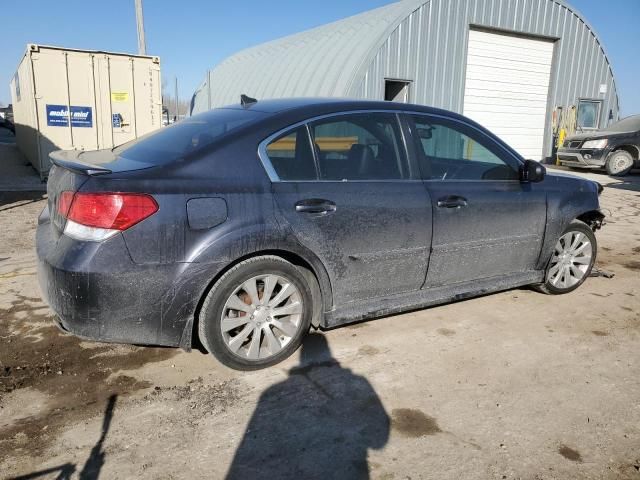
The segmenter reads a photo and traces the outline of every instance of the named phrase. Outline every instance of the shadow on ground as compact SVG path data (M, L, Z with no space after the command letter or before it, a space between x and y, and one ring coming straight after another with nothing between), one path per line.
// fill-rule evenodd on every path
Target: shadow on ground
M37 202L45 198L46 196L45 192L41 191L19 191L1 192L0 190L0 211L4 211L23 206L29 203Z
M382 449L389 439L390 420L377 394L366 379L343 367L333 358L325 337L319 334L309 334L302 347L299 365L291 369L286 380L270 387L261 396L228 472L227 479L342 478L369 479L368 449Z
M79 473L78 478L81 480L94 480L99 478L100 472L105 462L106 453L103 449L104 442L110 427L114 412L117 395L110 396L105 410L101 432L99 439L92 449L88 458ZM49 477L53 474L57 473L56 480L69 480L78 468L75 464L67 463L62 465L50 468L13 478L12 480L28 480Z
M637 181L627 181L627 180L617 183L613 183L606 185L606 188L610 188L615 189L632 191L636 192L640 192L640 176Z

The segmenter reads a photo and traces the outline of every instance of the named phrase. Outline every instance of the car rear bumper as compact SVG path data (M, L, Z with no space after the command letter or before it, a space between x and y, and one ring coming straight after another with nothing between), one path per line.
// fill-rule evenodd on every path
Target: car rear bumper
M187 264L153 265L138 265L131 260L121 235L117 235L104 242L79 242L63 235L56 239L50 221L39 222L36 235L36 245L38 261L38 279L43 296L58 317L57 323L62 329L80 337L105 342L190 347L184 342L185 330L189 329L187 337L190 341L190 327L199 297L189 290L189 285L178 281Z
M558 162L566 166L584 168L601 168L605 165L606 157L604 150L593 150L560 148L557 153Z

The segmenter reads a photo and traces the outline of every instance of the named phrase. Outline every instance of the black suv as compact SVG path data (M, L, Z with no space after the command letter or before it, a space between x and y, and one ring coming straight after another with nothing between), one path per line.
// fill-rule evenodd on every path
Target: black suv
M605 168L609 175L622 176L627 174L634 168L640 168L640 115L635 115L624 119L602 130L570 136L565 141L563 145L557 152L558 161L563 165L570 167L598 169Z

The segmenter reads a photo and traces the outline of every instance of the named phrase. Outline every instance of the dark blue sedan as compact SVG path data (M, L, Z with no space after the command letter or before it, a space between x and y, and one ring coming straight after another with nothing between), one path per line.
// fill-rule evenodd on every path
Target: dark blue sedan
M598 199L602 187L594 182L547 172L538 162L526 160L484 128L461 115L416 105L342 100L297 99L254 102L245 98L242 104L205 112L112 150L91 152L55 151L48 186L48 205L39 218L37 241L40 285L62 328L77 335L101 341L178 346L188 350L198 342L224 364L237 369L257 369L277 363L295 352L311 326L321 329L530 284L552 295L569 292L581 285L589 275L596 257L595 230L603 224Z

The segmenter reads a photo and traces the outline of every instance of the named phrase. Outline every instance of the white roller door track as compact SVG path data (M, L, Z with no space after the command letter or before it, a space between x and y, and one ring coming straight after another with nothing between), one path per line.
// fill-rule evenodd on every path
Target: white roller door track
M554 43L549 41L471 30L469 36L464 105L464 115L476 121L500 137L526 158L542 160L548 94Z

